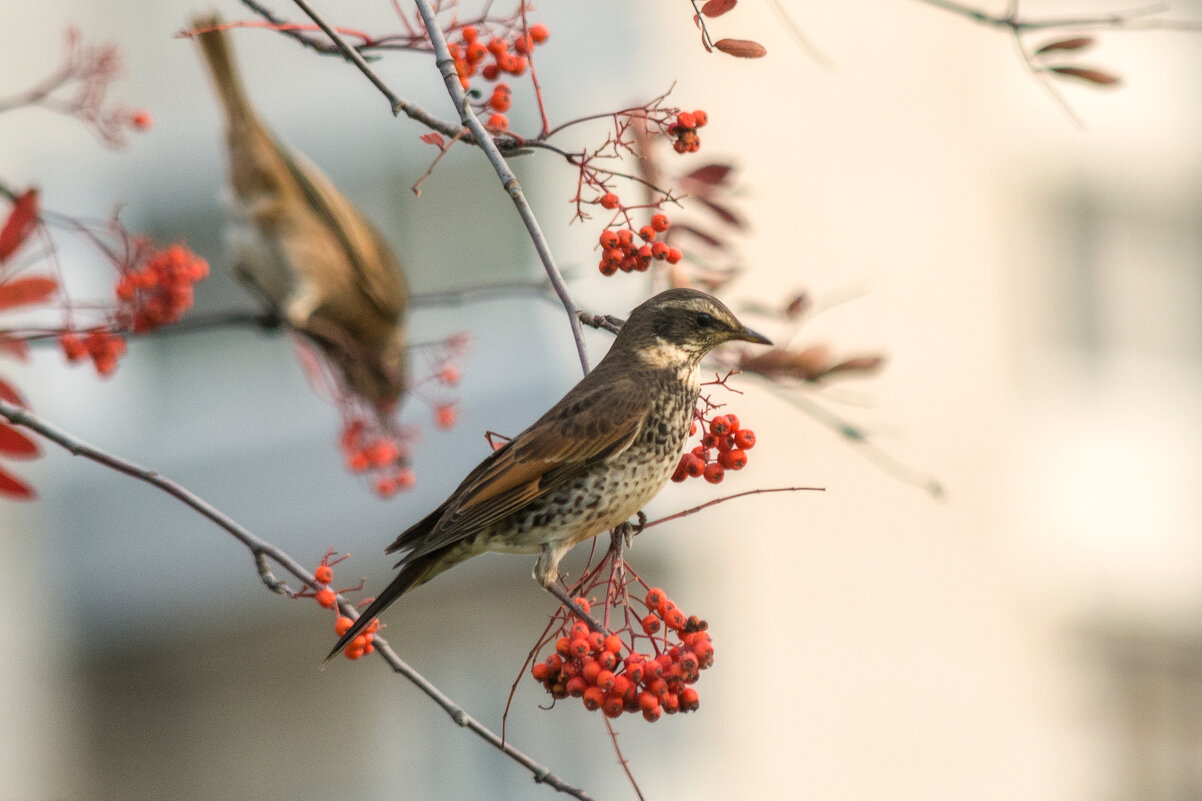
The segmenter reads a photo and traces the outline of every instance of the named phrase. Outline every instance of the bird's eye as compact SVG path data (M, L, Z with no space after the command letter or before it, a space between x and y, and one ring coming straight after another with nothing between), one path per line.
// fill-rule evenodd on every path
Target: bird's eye
M697 315L696 320L698 326L703 328L711 326L714 322L713 318L710 314L702 312Z

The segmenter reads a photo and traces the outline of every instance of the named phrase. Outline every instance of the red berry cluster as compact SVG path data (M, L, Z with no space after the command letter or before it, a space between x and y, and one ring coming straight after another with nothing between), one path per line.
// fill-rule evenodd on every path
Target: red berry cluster
M640 711L647 721L656 721L665 712L671 714L697 710L700 696L692 685L698 680L700 671L712 665L714 649L705 622L694 616L689 618L657 587L646 594L647 615L641 621L642 630L651 641L656 653L636 653L616 634L604 635L592 631L580 620L564 626L565 633L556 640L554 653L532 666L532 674L554 698L579 697L588 710L601 709L607 717L616 718L624 712ZM667 633L654 637L664 626L678 638L675 643L669 642ZM578 598L574 601L587 612L590 607L586 599ZM630 653L621 658L624 648Z
M370 472L374 474L374 489L381 497L388 497L403 489L411 488L415 482L415 473L408 465L408 450L405 443L396 436L380 431L378 427L370 426L366 420L359 418L347 421L341 436L340 443L347 460L347 466L353 473L360 474Z
M682 456L672 477L673 482L682 482L688 478L702 476L711 483L718 483L722 481L727 470L740 470L747 465L747 451L754 447L756 439L753 430L741 427L740 422L734 414L715 416L707 421L702 421L707 432L702 435L701 443ZM695 419L690 430L690 435L696 434L698 427Z
M643 226L636 232L632 230L607 228L599 235L599 243L602 249L602 257L599 264L599 270L604 275L613 275L619 270L626 272L647 270L653 259L675 264L683 257L681 251L661 240L656 242L656 236L668 230L670 222L667 216L661 213L657 213L652 216L649 224ZM614 209L621 204L614 192L606 192L598 201L603 208Z
M689 153L697 151L700 146L700 139L697 133L697 129L706 125L708 121L708 114L702 110L696 110L692 112L681 112L677 114L676 121L667 126L666 133L676 139L673 146L677 153Z
M137 267L126 267L115 288L115 294L130 317L134 333L144 333L178 321L194 301L193 284L207 277L209 273L208 263L180 245L173 245L165 250L154 252Z
M380 628L379 619L373 619L363 631L352 639L343 652L347 659L354 661L374 651L374 635ZM340 637L352 627L354 621L350 617L340 616L335 621L335 632Z
M108 376L115 371L118 359L126 353L126 342L121 336L104 329L96 329L83 336L70 330L59 334L59 344L69 362L74 363L87 357L91 359L99 375Z
M503 73L519 77L525 73L529 65L528 57L536 44L544 43L549 36L549 30L544 24L531 25L527 35L518 30L506 38L502 36L492 36L486 43L481 37L479 29L473 25L466 25L459 30L460 41L449 43L449 49L462 85L465 90L470 88L471 78L479 72L486 81L496 81ZM510 108L511 96L508 84L499 83L485 105L496 112L488 120L489 127L504 130L508 128L508 119L502 114Z
M332 559L334 551L329 549L314 572L314 578L321 588L314 591L308 588L296 593L296 597L313 597L320 606L327 609L335 607L338 593L357 590L362 587L334 590L329 585L333 579L332 566L346 559L348 554ZM356 660L374 651L374 635L380 628L379 619L372 619L366 628L348 644L343 653L351 660ZM336 634L340 637L350 629L353 624L352 618L340 615L336 618L335 627Z

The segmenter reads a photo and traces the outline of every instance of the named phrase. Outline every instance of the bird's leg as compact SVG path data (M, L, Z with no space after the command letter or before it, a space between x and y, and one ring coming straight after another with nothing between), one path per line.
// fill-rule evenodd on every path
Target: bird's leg
M558 564L564 553L572 546L564 543L549 543L544 545L534 569L534 578L545 589L560 601L565 608L589 626L590 630L601 633L606 633L603 626L580 607L556 582L558 578Z

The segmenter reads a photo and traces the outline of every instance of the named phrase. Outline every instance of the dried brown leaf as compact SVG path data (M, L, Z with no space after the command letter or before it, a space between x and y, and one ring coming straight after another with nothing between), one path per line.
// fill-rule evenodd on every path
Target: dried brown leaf
M767 49L757 42L750 40L724 38L713 43L714 47L723 52L738 58L761 58L767 54Z

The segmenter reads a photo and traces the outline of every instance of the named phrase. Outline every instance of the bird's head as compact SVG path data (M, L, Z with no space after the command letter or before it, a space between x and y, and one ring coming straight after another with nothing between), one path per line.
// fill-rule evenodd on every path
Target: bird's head
M711 350L724 343L737 340L761 344L772 344L767 338L743 325L724 304L706 293L690 289L670 289L651 298L633 310L617 336L613 349L632 351L643 361L654 367L695 365Z

